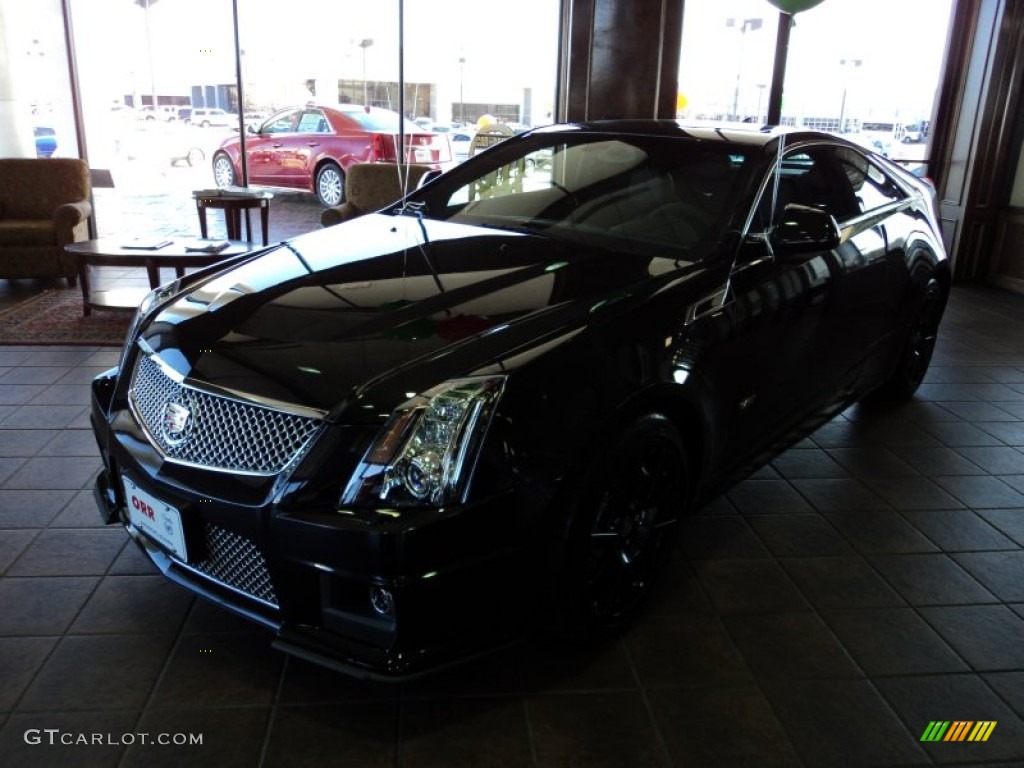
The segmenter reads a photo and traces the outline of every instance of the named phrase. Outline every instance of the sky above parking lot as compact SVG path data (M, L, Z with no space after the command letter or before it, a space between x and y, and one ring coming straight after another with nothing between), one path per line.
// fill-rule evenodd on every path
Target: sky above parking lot
M929 116L940 70L952 0L828 0L797 16L791 42L784 114L798 116L838 115L845 91L848 114L866 119L900 118L906 122ZM188 95L191 84L235 81L231 0L156 0L150 10L148 32L145 11L131 0L71 0L86 105L104 106L133 92ZM445 100L509 100L524 88L534 89L536 112L540 117L554 98L559 21L557 0L517 0L514 12L495 17L459 0L405 0L405 77L408 82L441 83ZM258 0L238 0L245 78L279 80L280 100L289 104L306 97L303 82L312 77L398 81L398 1L368 4L289 0L287 12ZM686 0L679 87L694 111L726 109L738 101L741 114L764 113L772 71L772 57L778 12L767 0ZM25 15L40 21L25 34L59 55L56 0L49 0ZM40 64L46 58L36 58L40 84L59 80ZM623 87L629 87L629 73L623 73ZM759 18L759 28L743 22Z
M844 89L847 93L847 114L867 119L899 118L906 122L929 117L942 62L952 0L826 0L820 6L796 15L791 35L783 113L795 116L838 116ZM766 0L686 0L679 88L694 108L707 109L713 105L730 106L735 96L737 74L741 74L740 113L754 113L759 95L765 110L771 81L779 11ZM760 19L760 29L754 24L742 22Z

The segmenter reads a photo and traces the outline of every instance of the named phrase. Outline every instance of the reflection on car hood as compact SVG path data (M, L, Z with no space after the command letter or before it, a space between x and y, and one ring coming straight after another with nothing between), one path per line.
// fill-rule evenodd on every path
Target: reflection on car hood
M651 258L585 249L534 235L425 220L412 216L375 214L296 238L222 273L190 290L162 309L142 334L148 344L183 375L230 391L332 411L335 418L376 419L415 392L495 362L539 338L570 330L584 323L595 305L611 294L621 297L632 286L651 282ZM680 265L666 259L669 272L677 272Z

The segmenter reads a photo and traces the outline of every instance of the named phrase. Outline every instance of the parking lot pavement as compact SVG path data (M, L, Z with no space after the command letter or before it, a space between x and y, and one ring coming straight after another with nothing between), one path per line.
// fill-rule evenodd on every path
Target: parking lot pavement
M146 195L126 194L115 188L94 190L98 237L154 236L179 237L199 237L199 222L195 202L191 195L192 190L213 186L209 184L179 185L170 190ZM285 240L321 227L320 218L323 207L312 194L288 190L273 189L274 197L270 204L270 243ZM223 215L214 211L209 217L209 238L226 238ZM259 228L258 214L254 213L252 223L256 232Z

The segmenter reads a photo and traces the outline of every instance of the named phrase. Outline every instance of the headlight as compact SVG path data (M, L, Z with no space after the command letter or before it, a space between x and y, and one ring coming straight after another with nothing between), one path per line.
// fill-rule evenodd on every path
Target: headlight
M503 391L505 377L484 378L451 380L406 402L396 410L367 452L342 495L342 504L383 504L396 507L439 505L459 501L495 404Z

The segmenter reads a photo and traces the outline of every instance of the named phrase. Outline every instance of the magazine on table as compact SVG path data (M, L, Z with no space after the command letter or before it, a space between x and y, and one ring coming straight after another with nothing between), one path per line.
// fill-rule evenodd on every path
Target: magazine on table
M122 248L136 250L158 250L173 244L173 240L162 238L136 238L122 244Z
M210 188L193 191L193 197L198 199L225 198L254 198L259 197L265 193L246 187L234 186L219 188Z

